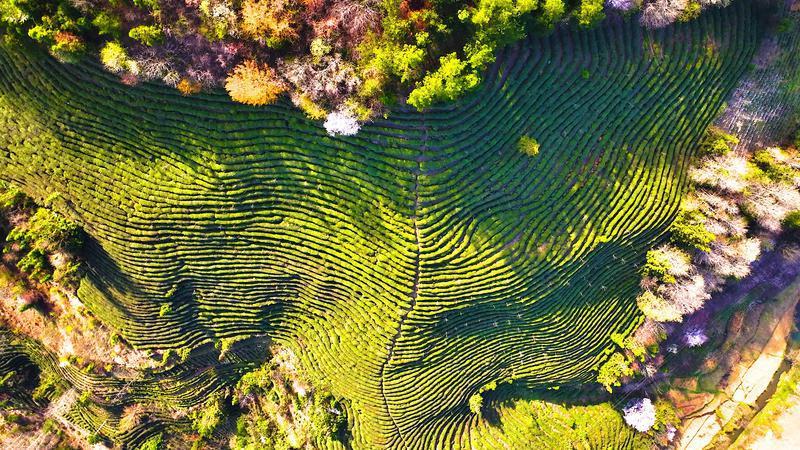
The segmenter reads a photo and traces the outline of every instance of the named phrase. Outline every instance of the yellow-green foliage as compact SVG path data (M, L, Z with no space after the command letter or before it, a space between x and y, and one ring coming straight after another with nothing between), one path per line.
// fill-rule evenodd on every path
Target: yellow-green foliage
M236 432L232 447L236 449L244 449L268 447L285 448L313 447L315 442L320 443L333 439L347 425L343 407L329 394L323 390L307 388L302 380L290 369L296 362L293 358L288 358L284 350L271 361L244 375L237 385L234 394L234 401L244 407L245 413L238 419Z
M481 414L481 411L483 403L483 398L480 393L476 393L470 397L469 402L469 408L472 413L477 414Z
M435 103L454 100L469 91L477 87L480 80L477 74L468 67L467 63L459 59L454 52L441 58L439 69L425 77L409 95L408 103L421 110L431 106Z
M784 229L787 231L794 233L800 232L800 211L793 211L788 213L784 219L782 224Z
M629 362L623 354L615 351L611 356L600 368L597 377L597 382L604 386L608 392L612 392L613 387L620 386L621 384L621 378L631 376L633 372Z
M498 421L504 425L500 427L489 421L481 421L476 429L470 433L469 448L476 450L494 450L503 448L520 449L592 449L637 450L653 448L654 443L651 437L643 433L639 433L626 425L619 411L610 403L605 403L587 406L566 406L537 400L508 402L497 412Z
M735 136L727 133L715 126L710 126L707 130L705 135L700 145L700 153L705 156L717 156L727 154L731 149L731 145L736 145L739 143L739 139Z
M770 180L778 182L791 182L798 174L798 172L787 164L779 162L769 150L759 150L754 153L752 160L753 162ZM782 152L778 149L774 149L775 152Z
M581 0L579 9L577 13L577 19L580 26L589 27L593 26L606 17L603 11L603 0Z
M160 433L153 436L146 441L140 446L138 450L162 450L163 437L163 433Z
M645 316L657 322L678 322L682 321L682 314L672 303L652 292L647 289L637 297L637 305Z
M92 24L97 28L98 34L108 36L115 38L119 37L121 25L121 21L114 13L102 11L92 20Z
M652 429L657 432L666 430L670 426L678 428L680 421L675 407L668 399L660 398L655 401L656 421Z
M564 15L565 11L565 6L563 0L545 0L542 6L542 20L548 27L557 22Z
M299 100L298 105L306 114L310 119L316 120L320 120L326 117L327 111L323 108L312 101L308 96L304 95L299 95Z
M215 395L208 399L204 405L190 414L194 430L203 438L209 438L222 421L224 416L223 409L223 396L221 395Z
M705 217L699 210L682 210L678 216L670 227L671 239L673 243L688 250L694 249L706 252L710 251L710 243L714 241L715 235L705 228Z
M702 10L702 7L698 1L694 0L687 1L686 6L677 19L680 21L685 22L698 18Z
M149 25L143 25L132 28L129 32L129 37L147 46L152 46L160 43L163 39L163 33L160 27Z
M129 58L126 51L119 42L113 42L107 42L100 52L100 59L104 66L109 70L116 73L126 71L130 71L134 69L134 63Z
M167 315L172 312L172 307L169 303L165 303L160 307L159 312L159 317L163 317Z
M473 40L465 45L466 59L473 70L480 71L494 60L494 54L497 49L524 36L525 32L521 18L537 8L537 0L478 0L474 7L459 10L459 19L470 24L475 29ZM556 5L551 3L549 13L554 17L558 9Z
M676 281L674 276L670 272L672 266L668 256L658 249L647 251L645 264L642 269L642 274L645 276L653 277L665 283L673 283Z
M36 400L50 399L58 396L63 390L63 381L59 379L59 375L49 371L44 373L40 374L39 383L33 391L32 394L32 398Z
M538 141L534 138L529 136L522 136L518 142L518 146L519 150L526 154L530 156L534 156L538 155L540 148Z
M613 333L610 337L611 341L621 348L621 349L629 351L633 357L638 359L643 360L646 354L647 350L644 346L640 344L631 336L624 338L624 335L617 333Z
M77 225L49 209L41 207L36 209L32 216L26 221L21 222L11 230L6 238L8 251L13 244L21 255L17 265L19 269L29 274L32 278L42 282L50 280L53 274L48 259L49 254L58 250L71 250L77 248L80 244L80 234ZM67 261L57 274L59 280L66 281L73 281L79 265L73 261Z
M0 209L10 209L22 205L26 199L25 195L16 187L0 180Z
M77 225L55 212L47 208L38 208L25 225L14 228L9 235L8 240L16 242L23 246L37 248L47 251L52 251L63 246L71 246L76 244L79 237L79 229Z

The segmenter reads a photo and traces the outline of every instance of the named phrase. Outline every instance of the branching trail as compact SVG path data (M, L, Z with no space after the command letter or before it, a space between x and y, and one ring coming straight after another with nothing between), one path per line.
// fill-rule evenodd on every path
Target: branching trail
M419 180L422 170L421 163L424 152L427 148L428 138L428 131L423 114L422 119L422 125L424 129L423 141L417 161L417 166L415 170L413 191L414 199L413 208L411 219L414 232L416 254L415 254L413 279L412 288L408 298L410 298L409 305L401 314L396 331L389 343L387 356L381 365L380 372L380 385L383 402L388 415L392 421L393 425L405 448L409 448L396 421L391 412L385 389L386 368L389 362L393 359L397 341L402 331L402 328L407 318L416 306L417 302L419 287L421 267L421 244L418 215L420 203L419 198Z

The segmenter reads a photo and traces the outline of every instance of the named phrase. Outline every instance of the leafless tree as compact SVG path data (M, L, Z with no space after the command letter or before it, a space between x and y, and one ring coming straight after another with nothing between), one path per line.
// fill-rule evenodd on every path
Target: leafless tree
M687 6L689 0L654 0L645 3L640 20L641 25L650 28L661 28L674 23Z
M333 18L339 23L347 37L357 43L369 31L377 29L381 22L381 15L378 9L366 3L350 0L344 0L335 3L331 8L329 17Z
M312 101L333 106L340 104L344 99L352 95L359 87L361 82L352 66L337 55L332 56L323 56L317 60L312 57L297 58L280 66L281 71L288 80L301 92L308 96Z

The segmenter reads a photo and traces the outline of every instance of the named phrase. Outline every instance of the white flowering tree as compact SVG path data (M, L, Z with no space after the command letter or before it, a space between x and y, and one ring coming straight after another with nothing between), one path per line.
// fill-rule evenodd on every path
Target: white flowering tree
M349 136L357 134L360 129L360 125L352 111L345 109L340 110L329 113L324 123L324 127L329 135L334 136L340 135Z
M623 409L624 420L629 425L638 431L642 432L646 432L652 428L656 421L656 413L654 405L649 398L632 399Z
M685 332L684 337L684 342L690 347L696 347L701 346L708 341L708 337L705 332L702 328L690 328Z
M614 9L619 11L626 12L635 9L637 6L637 2L634 0L606 0L606 6L611 9Z

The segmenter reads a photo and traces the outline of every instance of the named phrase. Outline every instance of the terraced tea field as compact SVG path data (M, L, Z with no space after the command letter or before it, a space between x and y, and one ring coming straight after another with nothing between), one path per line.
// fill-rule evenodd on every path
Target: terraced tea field
M588 32L567 27L547 37L532 38L505 51L482 89L460 103L420 113L402 109L363 127L356 137L334 138L287 103L260 109L233 104L221 94L184 97L159 85L125 86L94 64L64 65L33 51L0 46L0 173L39 201L58 192L55 207L80 224L91 237L87 258L91 269L78 291L83 303L137 347L163 350L202 347L218 341L264 335L294 350L313 382L348 400L354 448L493 448L526 428L511 416L506 430L483 426L467 407L468 399L487 383L509 379L530 388L569 387L593 380L593 372L611 351L610 334L629 332L641 319L635 299L644 252L660 239L677 210L696 144L749 64L761 31L749 2L737 2L731 8L712 10L693 22L649 33L634 23L611 23ZM243 350L217 370L177 367L165 394L142 388L149 395L195 404L217 389L236 382L236 374L256 363L258 351ZM131 400L125 395L111 395L107 405L82 412L87 423L103 424L111 437L118 408ZM634 447L636 439L620 431L583 446ZM541 145L539 155L529 156L516 148L521 136L534 137ZM67 379L100 385L99 390L120 390L79 374ZM143 437L123 436L117 439L139 443ZM158 314L163 304L172 305L170 314Z

